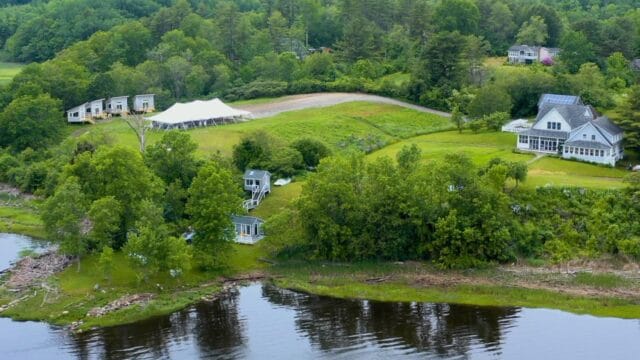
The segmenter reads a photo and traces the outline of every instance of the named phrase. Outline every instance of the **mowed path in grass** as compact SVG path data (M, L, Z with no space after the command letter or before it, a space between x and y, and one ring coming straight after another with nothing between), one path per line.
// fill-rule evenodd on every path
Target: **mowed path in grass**
M19 73L24 65L22 64L14 63L0 62L0 85L4 85L9 83L13 78L15 76Z

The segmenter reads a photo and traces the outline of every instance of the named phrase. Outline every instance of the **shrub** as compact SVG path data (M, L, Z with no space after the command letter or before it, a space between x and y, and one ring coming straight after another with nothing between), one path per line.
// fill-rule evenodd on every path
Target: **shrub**
M299 151L302 156L304 162L307 167L315 168L318 164L321 159L330 155L330 150L325 144L320 141L314 139L304 138L306 139L301 139L293 143L292 147L298 151Z
M633 237L635 238L626 239L618 241L618 248L621 253L636 259L640 259L640 237Z

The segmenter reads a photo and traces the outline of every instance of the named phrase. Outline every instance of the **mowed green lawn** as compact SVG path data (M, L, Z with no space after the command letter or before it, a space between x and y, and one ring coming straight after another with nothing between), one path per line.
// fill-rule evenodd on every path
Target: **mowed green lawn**
M0 62L0 85L4 85L10 82L13 78L13 77L19 73L24 65L16 63L12 63Z
M291 142L304 137L320 139L336 151L342 143L351 136L362 138L373 136L387 144L407 137L448 129L452 126L448 119L436 115L418 112L393 105L362 102L353 102L322 108L316 108L282 113L270 118L253 120L245 122L214 127L192 129L188 132L199 145L199 149L202 154L212 154L218 152L224 155L231 155L233 145L237 144L244 135L256 131L264 131L286 142ZM137 148L137 141L133 133L122 120L116 119L93 126L86 126L75 132L76 135L89 131L104 131L112 135L116 142ZM152 131L149 135L149 143L153 143L162 135L162 131Z
M446 154L460 152L468 155L476 164L481 165L496 157L509 161L520 161L527 162L534 159L534 155L514 152L516 136L510 133L482 133L476 134L466 131L462 133L455 131L448 131L411 138L386 147L369 155L370 159L382 156L394 156L402 147L414 143L422 150L422 159L426 161L443 158ZM547 186L579 186L595 188L618 188L624 186L622 180L629 172L625 170L549 157L545 157L530 163L528 177L524 185L528 187Z

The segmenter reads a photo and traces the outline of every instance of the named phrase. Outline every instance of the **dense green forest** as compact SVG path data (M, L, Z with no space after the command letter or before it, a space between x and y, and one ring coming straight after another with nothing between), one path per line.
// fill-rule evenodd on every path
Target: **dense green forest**
M626 131L628 149L640 150L640 86L630 61L640 55L640 10L638 1L418 0L165 0L0 1L0 43L3 60L29 63L0 93L0 180L47 197L43 219L51 239L61 244L63 251L79 256L121 248L152 270L182 269L193 256L204 267L216 266L224 259L231 214L242 201L233 176L248 166L262 166L287 177L315 166L330 153L325 145L306 138L294 144L279 145L259 134L246 137L234 150L234 158L196 158L194 142L185 133L167 133L160 142L142 149L143 153L112 145L108 137L96 132L80 140L68 137L63 111L92 99L154 92L160 110L180 100L216 97L233 100L323 91L364 91L402 99L455 113L454 119L469 118L472 130L495 130L510 116L533 116L540 93L550 92L578 94L588 103L610 113ZM517 184L526 178L526 165L497 160L478 168L461 155L427 167L417 162L417 149L404 149L396 164L390 158L366 164L361 154L339 154L320 163L317 174L310 175L300 202L267 225L278 235L268 238L280 252L334 260L369 259L429 259L449 268L546 254L560 260L579 254L640 256L637 176L624 191L578 193L580 189L543 189L521 192ZM509 46L519 42L563 48L555 65L509 66L488 61L491 56L505 56ZM194 253L178 237L189 229L195 230ZM278 227L298 227L292 231L277 231Z

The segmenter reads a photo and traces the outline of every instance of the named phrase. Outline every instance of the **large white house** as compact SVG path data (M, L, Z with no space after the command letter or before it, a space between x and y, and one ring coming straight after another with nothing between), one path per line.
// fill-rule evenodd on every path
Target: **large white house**
M617 160L623 157L622 143L623 133L621 129L605 116L599 116L593 107L583 104L580 100L568 103L570 99L566 96L545 94L546 101L540 101L538 114L535 123L531 129L518 133L517 149L522 150L553 154L558 154L567 159L573 158L584 161L610 165L614 166Z
M532 64L538 62L545 62L549 61L553 62L554 58L560 53L560 49L556 48L549 48L537 46L521 45L514 45L508 49L508 62L511 64Z

